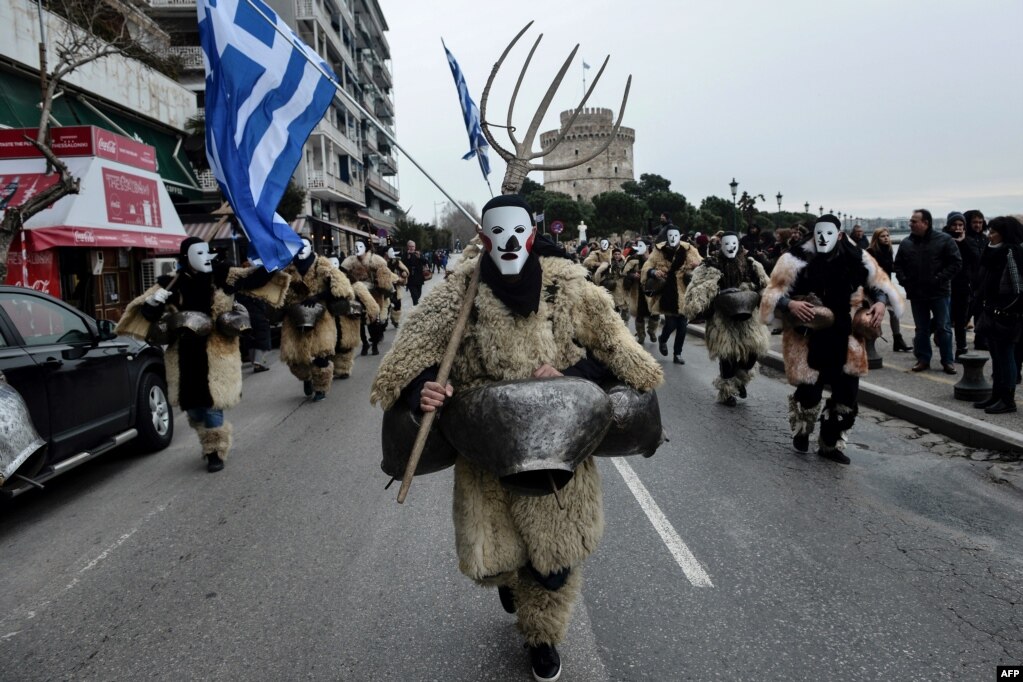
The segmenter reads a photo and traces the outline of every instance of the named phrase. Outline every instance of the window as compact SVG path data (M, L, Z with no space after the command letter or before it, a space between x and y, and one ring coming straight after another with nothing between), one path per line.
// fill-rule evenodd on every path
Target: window
M617 174L618 172L618 166L614 166L614 173Z
M26 346L39 346L60 343L78 343L91 341L91 336L83 319L76 314L54 303L38 298L17 294L5 294L0 299L0 305L10 318L18 332L24 340Z
M345 182L351 184L351 177L349 169L348 156L346 155L339 155L338 160L339 164L338 165L339 168L338 177Z
M592 173L592 167L587 167L587 173Z
M577 150L576 148L574 152L577 157L579 153L579 152L578 148Z

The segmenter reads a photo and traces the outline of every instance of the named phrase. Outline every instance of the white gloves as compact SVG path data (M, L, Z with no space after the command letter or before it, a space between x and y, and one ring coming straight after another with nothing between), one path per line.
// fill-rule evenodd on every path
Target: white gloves
M146 300L147 304L155 306L165 304L169 298L171 294L169 290L160 288Z

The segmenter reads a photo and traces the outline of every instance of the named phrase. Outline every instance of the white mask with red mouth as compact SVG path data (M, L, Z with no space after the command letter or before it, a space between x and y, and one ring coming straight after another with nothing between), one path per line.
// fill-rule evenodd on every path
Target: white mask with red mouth
M483 213L479 233L485 249L501 274L507 276L515 276L520 274L533 248L536 232L536 228L532 224L529 212L520 206L495 206Z

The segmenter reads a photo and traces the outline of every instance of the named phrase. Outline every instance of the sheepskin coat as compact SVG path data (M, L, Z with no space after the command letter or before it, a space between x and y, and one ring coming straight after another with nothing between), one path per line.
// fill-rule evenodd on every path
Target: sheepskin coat
M820 362L813 359L813 354L844 356L843 373L852 376L866 376L868 369L866 342L852 332L852 317L859 308L867 306L878 292L883 292L896 316L900 318L904 311L905 299L903 294L868 252L843 240L832 254L818 254L812 237L779 257L772 272L770 283L761 298L760 315L763 324L776 324L776 307L783 296L791 297L813 293L818 295L835 315L835 325L829 329L804 334L804 328L795 326L788 315L783 316L782 346L787 380L792 385L817 383L821 369ZM847 308L844 304L842 291L849 291ZM829 297L838 302L828 306ZM822 288L838 293L827 294ZM811 348L815 342L823 347Z
M302 332L286 314L282 324L280 358L285 364L299 366L311 363L313 358L334 356L337 339L337 327L333 315L328 311L317 322L310 332ZM309 298L319 296L340 299L354 299L355 293L347 277L324 257L317 255L314 262L303 276L293 262L283 271L291 276L291 281L284 305L300 304Z
M170 403L185 410L202 408L227 409L237 404L241 399L242 379L239 338L222 335L215 326L210 336L181 335L168 345L165 352L165 367ZM192 277L183 270L165 307L146 306L146 300L162 288L158 283L129 303L117 327L118 332L145 339L151 323L165 312L193 310L207 314L215 321L220 315L232 310L234 303L233 286L245 287L247 277L254 274L258 269L230 268L225 277ZM245 289L246 293L278 307L282 302L290 279L285 275L276 272L271 282L257 288Z
M600 265L611 262L612 258L612 251L610 247L606 250L594 249L589 252L581 264L592 274Z
M340 335L337 342L337 346L339 353L347 352L357 347L361 343L360 330L361 318L342 315L339 319L339 325ZM352 285L355 297L363 306L368 319L375 319L381 314L381 310L365 283L355 281Z
M364 283L375 301L377 312L367 318L376 321L382 313L386 312L389 299L398 280L398 276L388 267L387 260L376 254L368 252L362 256L353 255L346 258L341 264L341 268L348 276L351 281Z
M682 306L689 277L702 260L696 247L681 241L676 249L684 252L684 256L677 253L677 259L682 262L675 272L674 283L676 288L678 309L671 309L662 302L666 288L673 284L670 280L664 283L663 287L655 293L647 296L647 302L651 313L655 315L667 314L679 315ZM641 283L646 284L651 275L651 270L656 270L665 275L669 272L676 254L665 241L657 243L642 267L641 274Z
M593 277L593 281L606 289L608 288L605 284L605 278L611 287L609 290L613 298L616 309L620 311L627 309L629 304L628 297L624 284L624 271L625 261L616 264L613 259L611 262L602 264L596 269Z
M645 297L642 292L641 271L644 261L643 257L638 255L630 255L626 260L623 270L623 281L627 279L631 280L632 284L626 288L626 297L630 314L636 318L649 316L649 311ZM633 274L637 275L635 279L630 278Z
M713 308L714 300L721 290L727 288L738 288L745 291L761 292L768 286L769 280L763 266L743 251L736 256L736 263L729 263L720 257L710 257L695 269L686 291L682 313L691 319L706 314L705 339L710 359L723 359L731 361L739 361L763 357L769 349L769 335L766 327L756 314L744 321L736 321L721 315ZM732 275L726 277L726 269Z
M399 300L403 294L407 284L409 276L409 271L407 267L398 257L392 260L388 260L388 266L395 277L394 285L395 293Z
M543 362L563 370L584 358L588 351L615 375L639 390L651 390L664 380L660 365L634 340L614 308L608 292L587 281L585 269L562 258L541 257L542 285L538 311L526 317L515 316L482 281L448 380L456 392L499 381L529 378ZM456 461L453 512L460 571L479 582L517 570L529 561L544 575L578 563L594 550L603 530L601 487L597 470L590 457L582 463L561 494L566 509L560 511L554 496L530 497L515 495L502 488L497 478L461 457ZM371 402L386 409L395 404L404 388L429 367L439 366L478 258L463 260L456 269L412 310L388 353L383 357L371 390ZM485 437L479 447L486 448Z

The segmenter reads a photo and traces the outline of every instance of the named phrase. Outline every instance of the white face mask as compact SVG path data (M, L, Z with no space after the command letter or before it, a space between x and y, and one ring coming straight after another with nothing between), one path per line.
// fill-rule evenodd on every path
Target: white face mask
M679 230L673 229L668 230L666 237L668 245L673 248L678 246L681 240L681 235Z
M634 251L637 255L644 256L647 252L647 245L643 242L637 242L634 247Z
M529 213L523 208L516 206L499 206L489 210L482 216L482 228L480 235L486 250L502 275L514 276L521 272L532 249L535 236L535 228L531 225Z
M391 260L395 259L397 257L395 252L393 248L389 248L387 251L387 258Z
M721 238L721 242L720 249L723 256L729 259L734 259L738 253L740 247L740 243L738 237L733 235L726 235Z
M600 249L603 251L609 250L608 249L610 245L608 240L606 239L601 239L599 242Z
M356 243L355 247L356 251L356 255L362 257L366 252L366 245L362 241Z
M328 260L334 268L339 268L340 266L340 262L338 258L336 257L329 257Z
M187 252L188 265L196 272L201 273L208 273L212 272L212 265L215 255L210 253L209 246L206 242L191 244Z
M832 223L828 222L817 222L814 227L814 239L817 252L826 254L831 252L837 245L839 238L839 228Z
M308 258L312 253L312 249L310 241L304 238L302 240L303 248L298 252L297 256L300 260L304 260Z

